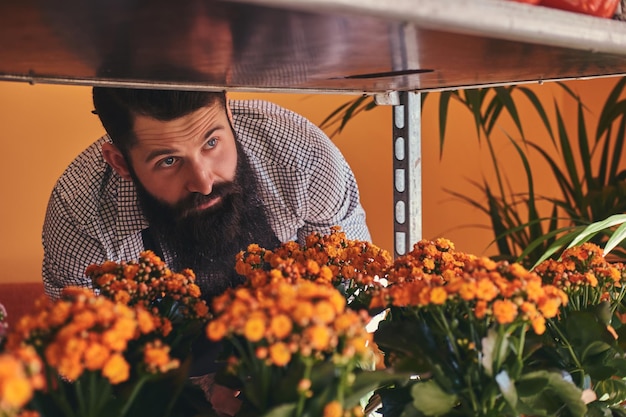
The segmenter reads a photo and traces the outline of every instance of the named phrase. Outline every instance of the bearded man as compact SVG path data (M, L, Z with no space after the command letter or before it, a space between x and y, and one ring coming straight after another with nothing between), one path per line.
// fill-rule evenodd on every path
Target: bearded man
M107 133L79 155L59 178L51 194L43 228L43 278L46 294L58 299L63 288L71 285L92 286L85 274L87 266L110 260L117 262L136 259L141 251L151 249L175 271L191 267L206 301L243 281L234 270L236 254L253 242L270 249L292 239L301 242L313 231L328 233L331 226L339 225L350 239L370 240L354 176L343 156L322 131L301 116L273 104L261 101L227 101L225 93L95 87L92 92L95 109ZM233 415L240 405L233 392L212 382L220 346L201 340L193 345L193 361L190 372L220 415Z
M57 182L50 197L43 229L43 279L46 293L53 298L59 297L62 288L71 285L92 286L84 272L87 266L104 262L136 259L142 250L152 249L174 270L193 268L203 295L208 299L241 282L234 270L235 255L253 242L269 249L289 240L303 241L313 231L328 233L331 226L339 225L350 239L371 240L354 175L340 152L322 131L303 117L269 102L259 101L228 101L224 92L207 92L93 87L94 108L107 133L81 153L68 167Z

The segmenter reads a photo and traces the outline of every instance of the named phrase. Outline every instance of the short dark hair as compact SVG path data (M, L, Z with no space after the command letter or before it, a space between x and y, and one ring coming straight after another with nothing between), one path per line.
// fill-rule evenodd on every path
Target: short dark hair
M133 133L134 118L138 115L146 116L163 121L170 121L187 115L201 108L219 103L225 111L226 107L225 92L190 91L170 90L140 89L99 87L93 87L93 101L96 113L109 136L123 154L128 155L128 151L136 144L136 138Z

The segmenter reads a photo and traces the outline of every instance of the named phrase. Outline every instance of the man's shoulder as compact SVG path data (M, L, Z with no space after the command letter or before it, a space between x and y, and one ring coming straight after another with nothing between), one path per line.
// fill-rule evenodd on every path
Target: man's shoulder
M230 103L234 120L234 128L240 141L249 154L278 164L291 166L296 163L300 169L304 165L310 165L314 159L330 150L335 151L335 146L322 130L305 117L281 106L264 100L232 100Z
M106 185L110 180L113 173L104 160L101 153L101 148L103 143L108 140L108 136L103 136L95 142L90 145L77 156L73 160L59 177L54 187L54 192L69 205L74 206L74 203L85 209L90 205L97 204L98 196L106 189Z

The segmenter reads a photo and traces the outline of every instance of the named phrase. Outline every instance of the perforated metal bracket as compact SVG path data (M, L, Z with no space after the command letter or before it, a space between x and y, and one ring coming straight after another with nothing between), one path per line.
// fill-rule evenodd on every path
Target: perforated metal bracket
M398 103L393 108L393 145L394 195L394 257L405 255L422 236L422 183L421 170L422 166L421 151L421 112L420 93L412 92L398 92Z

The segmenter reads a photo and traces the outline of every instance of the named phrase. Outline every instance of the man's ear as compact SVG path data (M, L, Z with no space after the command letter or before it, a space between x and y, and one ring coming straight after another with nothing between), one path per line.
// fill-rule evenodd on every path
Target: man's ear
M227 115L228 118L231 124L231 127L233 124L233 117L231 107L230 108L228 93L225 92L225 104Z
M106 142L102 146L102 154L105 161L123 178L127 180L131 180L130 171L126 160L124 156L117 146L111 143Z

